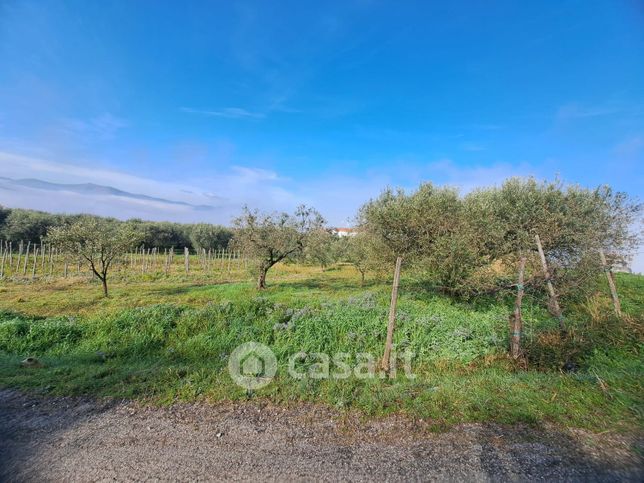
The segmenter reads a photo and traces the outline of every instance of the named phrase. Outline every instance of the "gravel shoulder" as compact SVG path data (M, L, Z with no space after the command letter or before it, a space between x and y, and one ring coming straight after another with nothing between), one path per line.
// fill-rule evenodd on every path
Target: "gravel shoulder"
M255 403L241 404L176 404L167 408L145 407L130 401L108 401L85 398L44 398L9 390L0 390L0 481L193 480L343 481L404 480L494 481L544 479L598 481L644 481L642 441L633 435L595 434L584 431L485 424L464 424L443 433L431 433L426 422L410 420L401 416L367 421L354 414L341 414L319 406L303 405L287 408Z

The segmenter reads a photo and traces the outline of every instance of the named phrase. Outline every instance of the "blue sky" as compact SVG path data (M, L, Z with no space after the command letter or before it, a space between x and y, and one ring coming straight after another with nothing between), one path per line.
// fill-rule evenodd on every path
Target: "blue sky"
M0 177L35 178L56 183L98 183L134 193L189 203L182 205L109 196L35 190L15 187L0 189L0 204L60 211L85 211L127 217L227 223L243 203L266 209L290 209L302 202L315 205L333 225L346 225L360 204L388 185L412 188L424 181L457 185L465 192L476 186L495 184L512 175L532 175L594 186L605 183L642 197L644 149L644 8L638 0L389 2L364 0L268 2L51 1L0 0ZM212 205L212 210L199 210L189 205Z

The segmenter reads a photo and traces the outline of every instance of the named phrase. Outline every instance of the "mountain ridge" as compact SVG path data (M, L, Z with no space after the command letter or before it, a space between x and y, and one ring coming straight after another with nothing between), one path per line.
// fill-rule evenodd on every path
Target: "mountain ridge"
M93 183L55 183L34 178L28 178L16 179L5 177L0 177L0 181L4 181L9 184L34 189L49 191L64 191L87 195L103 195L127 198L146 201L151 201L174 205L185 206L193 208L200 211L207 211L215 208L211 205L197 205L182 201L173 200L136 193L126 191L110 186Z

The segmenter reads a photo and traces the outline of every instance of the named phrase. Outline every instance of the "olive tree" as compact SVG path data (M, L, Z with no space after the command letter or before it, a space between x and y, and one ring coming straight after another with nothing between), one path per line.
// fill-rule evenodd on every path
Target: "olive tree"
M447 187L437 187L429 183L421 185L415 192L407 193L402 190L394 191L388 188L377 198L366 203L358 212L358 222L360 230L376 248L370 252L389 267L398 255L403 257L411 267L436 280L442 287L451 291L456 287L468 276L472 269L480 263L476 240L473 236L463 216L463 206L457 190ZM370 260L375 264L378 260Z
M37 244L50 227L60 225L63 221L65 217L62 215L57 215L38 211L21 209L12 209L7 211L6 216L2 223L0 236L10 240L19 240L30 241Z
M300 205L292 215L287 213L264 213L244 207L242 215L234 220L235 232L232 245L257 262L256 271L258 289L265 289L267 272L277 263L288 259L292 259L301 254L308 244L312 237L324 227L324 219L315 209Z
M515 260L520 252L539 267L534 236L539 235L551 268L551 277L557 278L560 290L567 291L575 290L583 284L596 280L601 267L598 252L600 248L613 255L627 259L639 242L638 237L631 229L640 219L641 205L624 193L616 192L606 186L590 189L574 185L564 185L559 181L541 182L531 178L510 178L499 187L480 189L469 194L464 198L465 216L484 256L491 260Z
M624 194L613 192L609 187L602 187L592 190L573 185L565 187L560 181L540 182L534 179L510 178L499 187L480 189L469 194L464 200L468 221L484 244L485 250L496 258L511 253L534 250L534 236L538 234L545 248L556 258L574 260L581 252L595 250L603 246L611 251L629 251L634 241L629 232L629 226L640 208Z
M51 228L48 232L47 237L48 241L65 253L79 257L86 262L94 274L102 283L104 296L108 297L108 287L107 282L109 270L115 260L140 243L143 235L134 229L130 224L108 221L104 219L86 217L70 224Z
M358 213L358 226L383 248L375 252L378 258L390 264L396 256L404 257L412 267L441 288L453 293L476 293L497 289L505 284L504 279L513 276L515 263L519 256L527 256L529 272L541 273L534 235L539 235L554 276L569 291L576 291L584 281L596 280L600 264L597 254L600 247L612 255L627 259L637 245L638 237L631 229L639 222L642 206L626 194L615 192L608 187L589 189L573 185L563 185L560 181L543 182L530 178L510 178L499 187L483 187L461 198L456 190L424 184L413 192L387 190L379 197L366 203Z
M328 230L321 227L310 234L308 241L302 252L298 258L298 261L309 265L319 265L323 270L337 261L338 261L338 244L339 238Z
M354 235L342 238L340 242L343 246L343 255L346 261L350 263L360 274L361 280L361 285L364 285L366 274L378 268L377 261L378 259L375 247L374 240L370 238L369 234L362 230Z
M222 226L202 223L190 226L190 242L195 250L215 250L227 248L229 242L232 237L232 233L230 229Z

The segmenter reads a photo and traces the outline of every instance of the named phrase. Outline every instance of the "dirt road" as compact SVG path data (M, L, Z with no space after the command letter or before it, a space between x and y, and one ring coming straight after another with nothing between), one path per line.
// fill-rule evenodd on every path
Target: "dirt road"
M430 433L425 423L399 417L364 423L356 415L344 416L319 407L307 406L286 409L254 404L229 405L179 404L169 408L143 408L133 402L109 402L75 398L40 398L9 390L0 390L0 481L18 481L167 480L354 480L437 480L470 481L543 479L643 481L642 461L633 450L635 440L609 434L595 435L586 432L491 425L463 425L441 434Z

